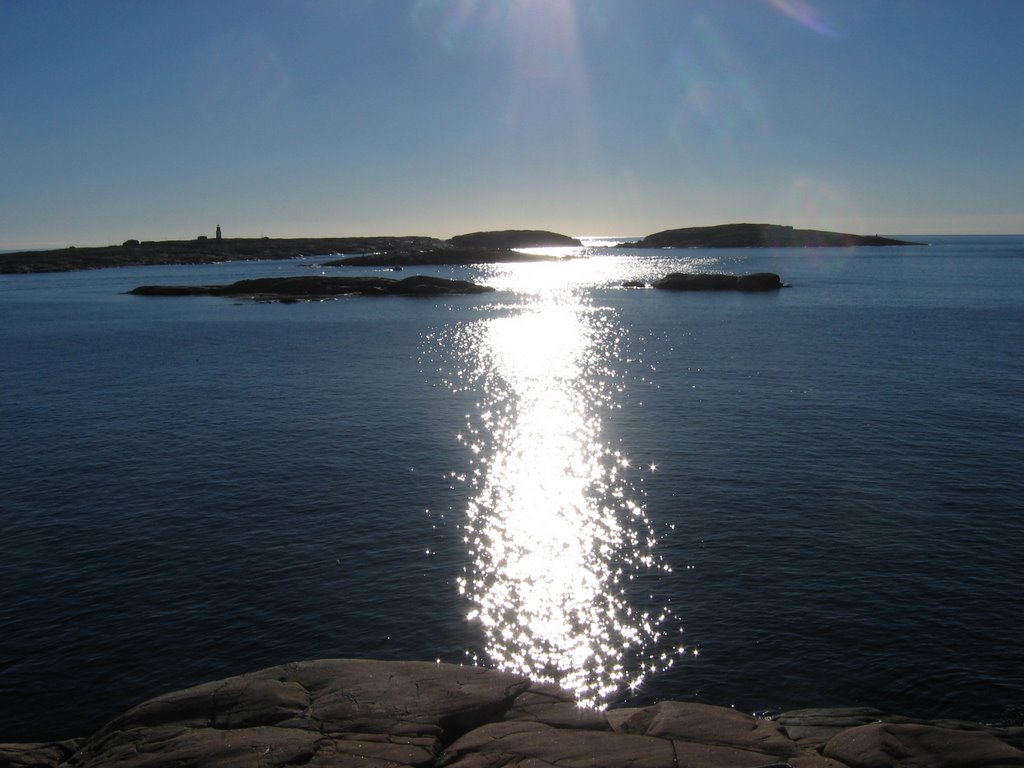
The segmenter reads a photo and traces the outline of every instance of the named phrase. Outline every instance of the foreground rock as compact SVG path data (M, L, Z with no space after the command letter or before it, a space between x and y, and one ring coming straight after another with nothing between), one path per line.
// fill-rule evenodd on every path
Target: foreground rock
M668 701L649 707L598 711L578 709L570 694L509 673L443 664L360 660L322 660L283 665L159 696L126 712L87 738L52 744L0 744L0 766L42 766L143 768L201 766L329 766L493 768L504 766L629 766L659 768L789 766L796 768L865 768L881 766L1024 766L1023 729L987 729L975 724L915 722L871 710L806 710L772 719L757 719L728 708ZM806 728L815 728L818 738L808 738Z
M762 247L833 247L919 245L913 242L881 237L877 235L868 236L807 229L795 229L790 226L767 224L739 223L705 227L695 227L667 230L646 236L640 241L620 243L619 247L626 248L739 248Z
M761 292L779 290L784 286L778 274L772 273L753 273L739 276L735 275L712 273L671 273L653 283L653 287L666 290L685 291L720 291L729 290L749 292Z
M379 277L351 277L298 276L294 277L277 277L243 280L227 285L196 286L192 285L154 285L140 286L128 292L136 296L224 296L266 301L305 301L347 296L380 296L384 295L427 296L471 294L493 291L493 288L466 281L445 279L427 276L413 276L401 280Z

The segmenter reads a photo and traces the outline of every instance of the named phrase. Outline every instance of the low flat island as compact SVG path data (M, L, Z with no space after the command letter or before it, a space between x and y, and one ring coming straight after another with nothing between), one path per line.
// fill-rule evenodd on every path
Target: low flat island
M130 294L142 296L214 296L244 298L259 301L289 302L319 300L344 296L382 296L387 295L420 296L455 295L491 292L493 288L465 281L418 275L399 280L389 278L368 276L334 277L317 275L262 278L244 280L226 285L146 285L130 290Z

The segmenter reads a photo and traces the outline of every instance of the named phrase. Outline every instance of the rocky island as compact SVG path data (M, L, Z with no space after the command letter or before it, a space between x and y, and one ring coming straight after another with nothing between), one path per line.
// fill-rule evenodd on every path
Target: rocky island
M913 242L881 237L877 235L868 236L807 229L795 229L790 226L767 224L738 223L713 226L695 227L667 230L649 235L638 241L620 243L618 247L625 248L714 248L813 247L891 246L921 245Z
M382 296L386 295L429 296L484 293L495 289L466 281L424 276L413 276L400 280L373 276L333 277L317 275L261 278L243 280L227 285L144 285L129 291L131 295L148 296L217 296L242 298L259 301L289 302L318 300L343 296Z
M352 259L344 259L330 264L390 266L465 264L533 260L553 258L512 250L518 248L581 245L579 241L556 233L532 230L509 230L498 232L483 232L457 236L448 240L420 236L380 237L302 238L283 239L199 237L193 240L151 241L126 240L123 244L97 247L72 247L41 251L24 251L0 255L0 274L70 271L110 267L179 264L206 264L232 261L289 259L307 256L352 255Z
M653 283L653 287L665 290L686 291L717 291L734 290L746 292L762 292L778 290L785 287L778 274L764 272L739 275L712 273L671 273Z
M691 702L663 701L652 706L601 710L579 709L570 693L514 674L474 667L425 662L334 659L286 664L158 696L113 719L93 734L58 742L0 744L0 768L36 766L40 768L185 768L189 766L263 766L369 766L373 768L500 768L510 766L589 768L896 768L901 765L928 768L1024 765L1024 728L998 728L962 721L930 721L897 716L869 708L797 710L768 718L754 717L734 709Z
M349 253L363 253L379 250L435 247L444 242L430 237L368 237L279 239L265 238L243 238L219 239L200 237L193 240L149 241L127 240L123 244L97 247L73 247L42 251L25 251L0 255L0 273L58 272L111 267L177 264L204 264L248 260L290 259L304 256Z
M453 237L447 241L451 246L497 249L514 249L560 247L582 247L582 243L579 239L544 230L503 230L470 233Z
M375 266L397 268L412 266L463 266L476 264L509 263L556 260L562 257L543 254L532 254L510 249L497 248L452 246L445 244L440 246L416 249L398 249L345 257L345 258L324 262L322 266L330 267L353 266Z
M542 254L529 254L515 249L562 247L583 247L580 240L556 233L538 230L505 230L503 231L479 232L456 236L446 241L422 247L394 248L327 262L323 266L389 266L394 267L417 266L457 266L474 264L558 260L561 256Z

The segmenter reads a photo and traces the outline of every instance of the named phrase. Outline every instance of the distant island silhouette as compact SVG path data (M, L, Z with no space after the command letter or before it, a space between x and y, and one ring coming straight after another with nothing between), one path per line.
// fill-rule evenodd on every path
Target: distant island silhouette
M914 242L882 237L875 235L868 236L809 229L796 229L790 226L770 224L737 223L713 226L693 227L668 230L649 235L638 241L620 243L618 247L629 248L739 248L762 247L832 247L921 245Z
M111 267L180 264L202 264L247 260L271 260L315 256L345 256L328 262L324 266L369 266L458 265L553 259L558 256L523 252L515 249L557 247L582 247L581 240L560 234L541 230L503 230L459 235L446 240L422 236L386 236L318 238L229 238L201 236L191 240L145 241L130 239L119 245L65 248L0 254L0 274L70 271ZM713 248L890 246L918 244L884 237L798 229L782 225L742 223L667 230L618 246L629 248Z

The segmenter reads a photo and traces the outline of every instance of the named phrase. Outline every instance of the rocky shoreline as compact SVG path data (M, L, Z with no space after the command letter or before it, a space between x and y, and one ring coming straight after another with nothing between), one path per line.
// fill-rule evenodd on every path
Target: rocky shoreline
M98 768L116 765L124 768L206 766L329 766L493 768L519 766L686 768L708 767L879 768L890 766L1024 766L1024 727L994 728L968 722L914 720L864 708L799 710L768 718L755 718L732 709L689 702L663 701L653 706L599 711L578 708L568 692L512 674L478 668L426 662L345 659L309 661L282 665L162 695L134 707L89 736L54 743L0 744L0 768Z

